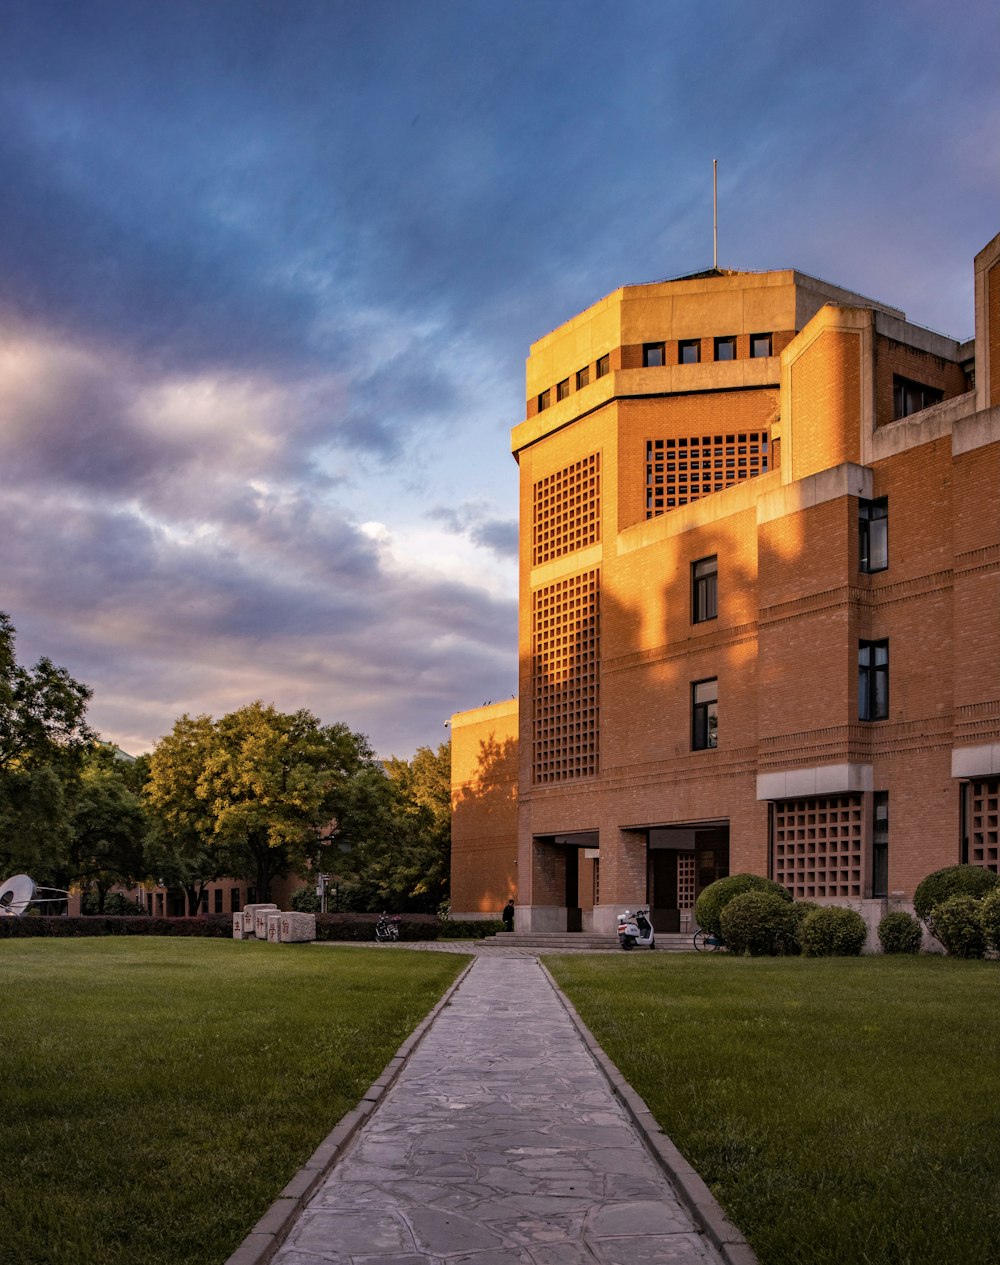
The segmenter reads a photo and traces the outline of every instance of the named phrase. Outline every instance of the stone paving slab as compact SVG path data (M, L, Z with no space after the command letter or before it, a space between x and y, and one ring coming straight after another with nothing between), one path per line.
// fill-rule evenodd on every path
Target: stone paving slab
M273 1258L275 1265L710 1265L753 1259L742 1240L717 1247L703 1234L652 1154L583 1039L546 972L533 957L505 956L499 959L479 955L387 1092L300 1212Z

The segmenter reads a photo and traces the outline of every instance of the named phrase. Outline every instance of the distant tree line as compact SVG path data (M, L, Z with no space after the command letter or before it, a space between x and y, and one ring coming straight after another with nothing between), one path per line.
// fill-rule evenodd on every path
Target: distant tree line
M332 875L342 910L433 912L447 899L450 856L450 745L420 748L412 759L378 760L365 736L340 723L325 726L307 710L286 714L257 701L219 718L183 715L150 753L131 759L100 739L85 722L91 691L45 657L29 670L15 661L15 630L8 616L0 612L0 880L23 871L45 886L83 888L89 908L103 912L112 889L151 882L185 892L189 913L197 913L206 884L225 877L252 881L261 899L276 877Z

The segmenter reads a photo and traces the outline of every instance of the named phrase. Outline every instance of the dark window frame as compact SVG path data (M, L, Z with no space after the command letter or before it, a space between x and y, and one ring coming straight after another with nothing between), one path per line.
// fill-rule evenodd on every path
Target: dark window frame
M663 367L666 363L666 349L664 341L643 343L642 360L643 367Z
M715 619L718 614L718 555L711 555L691 562L691 623L696 624Z
M873 795L872 818L871 891L871 898L888 898L889 796L887 791L875 791Z
M898 420L914 414L941 402L944 397L943 390L897 375L893 375L893 419Z
M556 390L556 400L559 402L567 398L570 393L570 380L567 378L557 383Z
M610 371L610 355L606 354L597 359L595 367L596 377L601 378L607 375Z
M538 395L538 411L540 412L548 409L551 405L551 388L545 390Z
M714 338L714 360L717 362L731 362L737 360L737 339L735 335L732 336L719 336ZM720 350L724 348L731 348L732 354L728 356L720 356Z
M678 364L695 364L701 362L701 339L684 339L678 341ZM685 352L693 352L693 358L687 358Z
M751 358L770 358L773 354L773 337L772 333L759 333L755 334L751 334L749 341ZM758 345L762 343L766 343L766 350L762 351L758 350Z
M578 391L590 384L590 372L589 365L576 372L576 388Z
M859 499L858 507L859 523L859 570L866 574L874 574L887 569L889 565L888 548L888 497L871 499Z
M889 639L874 640L860 640L858 652L858 716L861 721L872 722L887 719L889 714Z
M691 682L691 734L692 750L715 750L718 744L718 677L713 677ZM710 698L705 690L701 692L706 696L699 698L699 691L706 686L714 686Z

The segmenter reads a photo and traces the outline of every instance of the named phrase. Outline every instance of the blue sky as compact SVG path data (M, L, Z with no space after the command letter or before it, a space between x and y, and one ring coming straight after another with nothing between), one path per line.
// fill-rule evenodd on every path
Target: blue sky
M531 342L618 286L678 275L712 263L711 159L719 159L719 264L739 269L796 268L903 308L911 319L961 339L973 333L972 257L1000 228L1000 10L995 3L808 3L780 7L642 0L351 0L0 0L0 606L14 618L22 662L46 653L94 688L91 722L128 751L148 750L182 712L220 714L257 698L361 729L384 756L443 741L450 713L516 692L516 472L508 432L524 416L524 360Z

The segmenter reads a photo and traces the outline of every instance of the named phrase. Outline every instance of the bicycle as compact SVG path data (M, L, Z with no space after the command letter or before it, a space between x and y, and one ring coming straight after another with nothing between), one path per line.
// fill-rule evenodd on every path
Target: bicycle
M693 942L695 950L701 952L710 952L725 951L726 946L722 938L699 927L694 933Z

